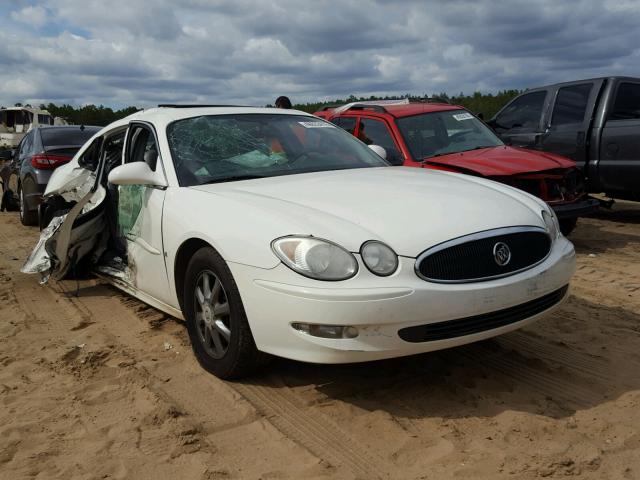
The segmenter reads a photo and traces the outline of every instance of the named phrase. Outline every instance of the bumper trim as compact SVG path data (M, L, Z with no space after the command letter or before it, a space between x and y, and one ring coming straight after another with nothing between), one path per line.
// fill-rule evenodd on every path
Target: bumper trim
M255 284L261 287L274 292L290 295L300 298L325 301L348 302L354 302L396 299L410 295L415 292L412 288L406 287L386 287L364 288L327 288L307 287L292 285L270 281L262 280L254 280Z
M524 320L540 313L552 307L558 303L566 296L568 289L568 284L561 288L534 300L512 307L480 315L435 323L404 328L398 331L399 337L404 341L415 343L450 339L483 332L501 327Z
M551 206L558 219L562 219L578 217L590 214L598 211L600 204L599 200L592 198L588 198L588 199L578 202L568 204L554 205Z

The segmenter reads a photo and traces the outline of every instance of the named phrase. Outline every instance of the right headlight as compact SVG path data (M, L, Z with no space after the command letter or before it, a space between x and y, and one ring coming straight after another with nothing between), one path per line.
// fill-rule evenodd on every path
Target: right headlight
M358 270L358 264L353 254L336 244L319 238L298 236L289 236L276 239L272 243L272 249L276 255L286 265L297 273L315 279L329 281L345 280L354 276Z
M390 247L383 243L378 241L372 240L372 241L365 242L361 248L361 256L366 267L374 274L380 276L387 276L392 274L398 269L398 259L397 255Z
M550 236L553 240L557 239L560 235L560 231L559 224L557 218L553 212L544 210L542 212L542 217L546 226L547 231L548 231Z

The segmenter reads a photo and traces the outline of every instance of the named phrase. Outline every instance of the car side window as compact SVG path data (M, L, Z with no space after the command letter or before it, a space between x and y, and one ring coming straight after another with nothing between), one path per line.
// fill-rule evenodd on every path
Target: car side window
M558 90L552 116L551 126L556 126L580 123L584 121L587 109L587 105L593 85L590 83L582 84L563 87Z
M498 131L517 130L520 132L534 132L538 130L543 110L545 100L547 92L543 90L525 94L517 98L504 109L496 118L495 127Z
M30 155L33 143L33 139L34 131L30 131L32 132L27 133L20 144L19 149L18 155L20 160L23 160L26 156Z
M33 113L27 111L23 111L23 120L24 132L33 122Z
M146 162L152 171L156 170L158 154L158 150L154 136L151 130L145 126L135 125L131 127L129 144L125 161L126 163L137 162Z
M609 120L621 120L636 119L640 118L640 84L632 83L621 83L618 87L614 106L609 116Z
M375 144L385 148L387 155L387 160L394 165L401 165L404 160L402 155L396 146L392 136L386 124L383 121L366 118L361 118L357 137L367 145Z
M355 130L356 124L356 118L352 117L338 117L334 119L333 118L332 123L348 132L353 135Z
M102 142L102 138L96 138L78 160L78 165L86 169L91 171L95 171L99 164L100 147Z

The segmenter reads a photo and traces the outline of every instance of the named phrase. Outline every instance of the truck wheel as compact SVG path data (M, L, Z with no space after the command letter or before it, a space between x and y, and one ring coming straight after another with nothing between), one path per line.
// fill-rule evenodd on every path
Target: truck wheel
M251 374L264 364L268 356L257 349L247 319L237 286L226 263L216 251L207 246L197 251L190 260L186 272L183 307L188 331L194 353L201 366L221 379L230 379L242 377Z
M562 233L564 236L568 236L575 228L577 224L578 218L570 218L566 219L560 219L559 221L560 229Z

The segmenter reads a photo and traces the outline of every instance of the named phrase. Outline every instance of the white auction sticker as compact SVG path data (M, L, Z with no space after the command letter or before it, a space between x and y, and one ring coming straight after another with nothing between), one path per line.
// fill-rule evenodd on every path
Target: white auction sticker
M297 122L306 128L334 128L334 126L328 123L317 121L310 121L306 122Z
M465 113L458 114L454 114L453 117L454 118L458 121L467 120L471 119L474 117L469 113L465 112Z

